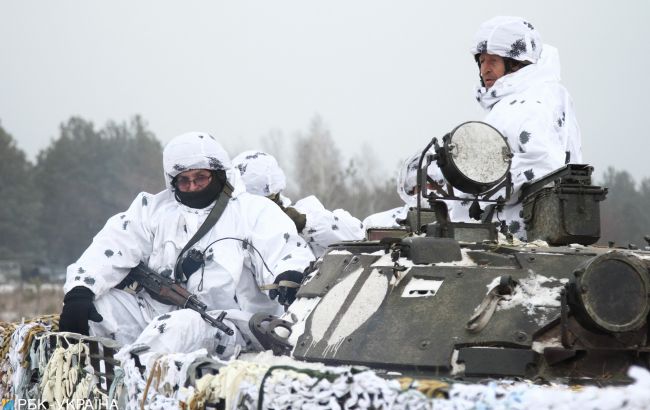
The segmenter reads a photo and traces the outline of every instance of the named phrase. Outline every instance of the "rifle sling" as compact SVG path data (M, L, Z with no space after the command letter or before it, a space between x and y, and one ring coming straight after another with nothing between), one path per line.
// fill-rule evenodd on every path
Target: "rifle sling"
M174 271L174 277L178 283L182 280L183 274L181 270L181 263L183 254L187 251L207 233L216 223L220 218L224 211L232 195L233 188L228 181L226 181L223 189L218 198L216 203L203 223L181 251L177 259Z

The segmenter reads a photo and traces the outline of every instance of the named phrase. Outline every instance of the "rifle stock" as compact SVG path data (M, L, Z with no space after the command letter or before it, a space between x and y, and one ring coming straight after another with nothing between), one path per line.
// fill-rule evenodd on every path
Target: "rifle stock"
M229 335L233 335L234 331L226 325L222 321L226 314L224 311L216 318L213 317L206 313L207 306L194 295L174 281L172 278L162 276L141 262L129 272L122 284L136 282L150 294L152 298L164 304L177 306L183 308L191 309L200 314L202 318L215 327Z

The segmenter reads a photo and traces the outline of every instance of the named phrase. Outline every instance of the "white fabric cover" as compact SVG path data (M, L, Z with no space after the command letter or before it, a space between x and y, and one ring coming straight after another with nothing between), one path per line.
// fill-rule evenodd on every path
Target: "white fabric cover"
M363 225L365 229L374 228L401 227L400 226L399 222L407 217L408 210L411 208L409 204L370 215L363 220Z
M226 170L231 168L229 157L227 153L212 135L202 132L189 132L176 137L172 140L164 147L163 156L163 166L168 189L172 189L171 181L177 175L187 170L194 169Z
M522 219L519 215L521 204L515 204L519 196L519 191L523 183L540 177L561 167L567 163L582 163L581 136L571 98L568 92L560 83L560 72L559 53L555 47L544 43L538 62L525 66L517 71L500 77L489 90L479 85L477 89L476 99L488 113L484 121L490 124L500 131L508 141L514 154L511 170L514 192L510 202L499 217L508 224L509 231L519 239L525 240L526 236ZM467 213L468 202L451 214L454 219L458 219Z
M522 61L528 61L532 63L536 63L540 56L543 47L541 37L538 31L527 21L520 17L504 16L497 16L481 24L475 36L474 44L471 50L473 55L485 53L496 55Z
M293 207L306 216L306 225L300 235L307 241L314 254L317 258L323 255L324 251L330 244L345 241L363 239L364 231L361 222L348 212L342 209L331 211L327 210L315 196L311 195L296 202ZM274 157L262 151L253 150L241 153L233 159L233 167L239 169L248 192L263 196L280 193L287 186L284 174ZM285 207L291 204L291 200L281 194L282 203Z
M246 193L238 171L231 169L228 157L217 141L205 133L188 133L175 138L165 147L163 161L169 188L155 195L140 193L127 210L110 218L78 261L68 267L64 289L66 293L75 286L84 286L95 292L98 309L105 319L98 324L89 322L96 334L108 335L124 343L133 341L139 334L138 330L158 316L175 310L154 300L145 292L138 293L137 311L133 296L131 302L116 301L114 287L127 275L130 269L142 261L152 269L164 275L172 275L176 260L181 250L201 225L215 203L204 209L192 209L176 201L169 185L172 177L186 169L225 169L228 180L234 188L232 197L222 215L213 228L193 246L204 252L206 259L204 272L198 271L192 274L185 286L208 306L208 310L228 310L252 313L263 312L276 315L282 313L282 307L259 289L258 285L273 283L276 275L289 270L303 271L314 258L308 246L297 234L294 223L276 206L266 199ZM185 332L179 330L165 340L171 347L186 348ZM178 329L193 322L186 320L187 313L172 312L173 317L180 319L172 326ZM137 341L153 346L150 332L144 332ZM112 303L104 303L101 298L112 298ZM265 269L262 258L271 271Z
M400 197L407 205L415 207L417 204L417 195L409 195L408 192L412 192L417 185L417 169L422 153L423 152L419 151L409 157L408 157L398 171L397 180L397 192ZM445 180L440 169L435 162L429 165L427 171L428 177L436 183L436 184L444 186ZM423 197L421 202L422 206L428 206L426 201ZM423 168L426 164L426 157L423 161Z
M331 211L327 210L315 196L311 195L296 202L294 208L306 215L306 223L301 235L307 242L317 258L323 255L326 249L329 245L343 241L360 240L364 238L364 230L361 221L353 216L348 212L342 209L338 209Z
M255 195L266 196L279 193L286 188L286 177L284 173L273 156L262 151L250 150L241 153L234 158L232 162L234 167L238 169L245 184L247 192L251 193Z

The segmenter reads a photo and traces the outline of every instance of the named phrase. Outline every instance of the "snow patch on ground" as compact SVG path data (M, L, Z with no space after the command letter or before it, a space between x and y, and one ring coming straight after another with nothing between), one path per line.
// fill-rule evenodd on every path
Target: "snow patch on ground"
M37 285L30 283L22 283L22 291L28 290L30 291L37 292L40 287L40 291L62 290L63 286L62 284L44 283L37 286ZM6 284L0 284L0 293L12 293L17 291L21 289L21 285L16 283L10 283Z

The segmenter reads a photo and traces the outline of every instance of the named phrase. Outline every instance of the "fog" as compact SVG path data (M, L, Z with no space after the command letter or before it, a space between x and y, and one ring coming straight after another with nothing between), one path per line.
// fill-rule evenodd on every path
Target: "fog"
M482 119L484 114L473 98L478 70L469 51L475 30L482 21L499 14L524 16L540 31L544 41L560 49L563 82L572 94L583 136L584 158L601 174L608 165L627 170L638 180L650 176L646 158L649 147L645 121L645 99L650 93L648 82L650 24L650 2L562 1L533 2L507 1L476 2L388 1L183 1L128 1L94 2L70 0L51 2L21 1L0 3L0 122L32 160L58 133L58 125L74 114L93 121L100 126L110 119L121 121L140 113L162 142L189 130L206 130L220 139L234 156L240 150L259 146L259 139L273 131L290 137L307 126L316 113L323 118L337 143L349 154L360 152L368 143L387 170L435 136L441 136L463 120Z

